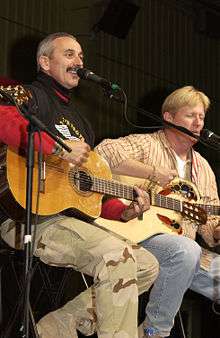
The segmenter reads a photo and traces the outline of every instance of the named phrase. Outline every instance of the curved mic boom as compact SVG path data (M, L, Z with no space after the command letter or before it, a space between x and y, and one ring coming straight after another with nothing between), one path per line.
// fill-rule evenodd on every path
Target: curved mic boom
M79 77L79 78L92 81L97 83L107 90L111 90L115 91L120 89L121 88L117 85L118 84L112 83L106 79L99 76L92 72L92 71L85 68L76 67L72 69L72 72L76 73Z

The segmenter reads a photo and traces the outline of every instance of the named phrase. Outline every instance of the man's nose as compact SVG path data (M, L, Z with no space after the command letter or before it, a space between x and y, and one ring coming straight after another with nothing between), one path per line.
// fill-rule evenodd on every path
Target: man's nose
M194 125L199 127L203 127L204 123L204 121L200 118L199 117L195 119L194 124Z
M202 121L200 117L198 116L196 116L194 120L195 125L196 124L200 124Z
M77 55L74 59L74 62L76 66L83 67L83 60L78 56Z

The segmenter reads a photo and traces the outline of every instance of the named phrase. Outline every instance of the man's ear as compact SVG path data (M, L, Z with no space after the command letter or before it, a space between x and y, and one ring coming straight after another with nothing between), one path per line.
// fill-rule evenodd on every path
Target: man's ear
M169 112L164 112L163 114L163 118L165 121L172 122L173 120L173 115Z
M43 55L39 57L39 63L42 70L47 71L49 70L49 65L50 67L49 60L48 56L45 56Z

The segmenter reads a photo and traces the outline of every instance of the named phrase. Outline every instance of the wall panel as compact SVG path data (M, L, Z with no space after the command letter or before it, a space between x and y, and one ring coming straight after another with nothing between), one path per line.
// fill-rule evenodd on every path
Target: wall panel
M129 100L133 105L137 105L142 97L151 93L159 88L163 88L168 91L184 85L191 84L198 87L209 95L213 103L211 112L207 117L207 125L220 133L220 118L218 113L220 106L219 75L220 45L219 39L212 38L209 34L198 30L198 7L195 1L141 0L135 2L141 7L129 33L125 40L121 40L115 37L102 32L97 35L95 43L96 51L92 60L96 71L106 77L119 83L127 94ZM108 135L120 135L134 130L126 125L121 115L121 108L117 104L112 111L112 105L108 106L103 98L100 98L100 112L97 116L96 126L100 137ZM105 116L118 116L117 121L109 120L107 124L102 119L101 112L105 108ZM134 120L138 119L137 111L131 110L130 114ZM206 7L201 10L207 11Z
M161 90L169 91L186 84L193 84L206 92L211 98L213 102L212 114L208 115L207 120L209 128L220 132L220 118L218 113L220 106L219 64L220 60L219 39L213 38L204 30L200 22L200 30L198 30L198 13L208 10L205 6L201 6L200 1L184 0L136 0L135 3L141 7L126 39L119 39L106 33L100 32L92 39L85 35L97 21L104 9L103 4L108 2L93 0L10 0L1 2L0 23L1 34L0 39L0 75L15 76L11 66L12 48L16 47L16 42L28 36L41 37L47 33L61 30L79 34L86 54L86 66L104 77L120 84L125 91L131 105L138 105L144 97L148 97L159 88L158 101L153 107L158 111L161 97ZM96 85L82 82L80 86L87 91L79 90L76 98L89 118L91 117L97 134L97 139L108 136L117 136L131 132L135 129L128 126L122 116L123 106L108 100ZM133 121L140 121L140 115L134 110L130 108L129 113ZM16 53L20 53L22 59L22 51L18 47ZM146 98L145 103L146 109L150 108Z

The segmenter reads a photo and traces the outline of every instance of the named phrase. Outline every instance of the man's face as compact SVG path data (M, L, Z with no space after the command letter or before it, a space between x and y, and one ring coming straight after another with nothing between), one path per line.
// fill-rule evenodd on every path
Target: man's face
M203 129L204 125L205 113L203 104L197 104L195 107L185 106L181 108L174 114L167 112L164 113L164 119L174 124L182 126L186 128L192 132L193 133L199 136L202 129ZM184 134L184 138L185 137L192 139L190 136Z
M61 37L53 40L53 51L49 57L43 55L40 60L41 67L44 71L46 73L52 77L63 86L68 89L70 89L77 86L79 81L79 77L75 73L71 72L71 68L78 67L83 67L83 53L80 44L76 41L69 37Z

